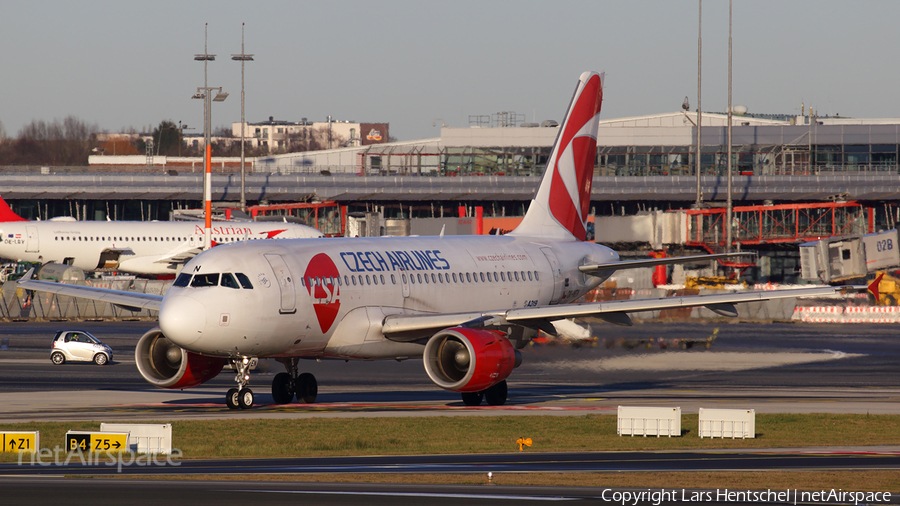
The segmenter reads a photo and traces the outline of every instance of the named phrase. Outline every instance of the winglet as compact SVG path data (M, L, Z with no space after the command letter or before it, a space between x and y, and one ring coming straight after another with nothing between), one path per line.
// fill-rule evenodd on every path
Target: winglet
M5 200L0 197L0 222L28 221L30 221L26 219L21 217L14 212Z
M872 283L868 285L868 291L872 293L875 299L876 305L880 300L879 286L881 281L884 276L884 272L882 272Z
M17 280L17 283L22 283L20 282L31 280L33 276L34 272L34 267L32 267Z

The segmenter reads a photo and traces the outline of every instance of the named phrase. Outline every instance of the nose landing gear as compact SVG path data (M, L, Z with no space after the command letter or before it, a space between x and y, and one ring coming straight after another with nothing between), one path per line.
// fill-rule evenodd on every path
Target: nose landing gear
M278 360L286 366L287 372L277 374L273 380L272 387L272 394L274 399L277 404L286 404L291 402L296 394L297 402L310 404L315 402L317 395L317 382L314 376L310 373L305 373L299 374L298 367L299 358L294 357Z
M249 409L254 404L254 395L251 389L248 387L250 378L250 357L231 358L230 360L236 372L235 382L238 383L238 388L233 388L228 391L226 395L226 403L230 409Z

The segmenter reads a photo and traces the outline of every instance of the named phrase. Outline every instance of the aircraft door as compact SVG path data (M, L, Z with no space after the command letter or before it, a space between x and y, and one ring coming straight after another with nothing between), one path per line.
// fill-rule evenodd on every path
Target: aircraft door
M551 297L550 304L558 304L561 298L562 298L564 289L560 264L554 252L549 248L540 248L546 258L549 264L553 278L553 292Z
M34 226L26 226L26 252L39 252L39 236L37 228Z
M281 302L279 312L281 314L292 314L296 313L296 296L294 282L290 271L281 255L275 254L264 254L265 258L273 269L281 294Z

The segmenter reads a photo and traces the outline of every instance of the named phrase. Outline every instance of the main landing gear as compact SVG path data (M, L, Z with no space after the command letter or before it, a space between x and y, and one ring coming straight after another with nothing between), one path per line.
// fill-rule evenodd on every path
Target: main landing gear
M298 402L307 403L314 403L317 396L317 382L313 374L307 373L298 374L298 358L290 358L288 359L278 359L287 367L288 373L280 373L275 376L272 383L272 394L276 404L286 404L291 402L296 394ZM254 405L254 394L248 386L250 378L250 357L245 357L229 359L237 372L235 380L239 387L228 390L226 397L226 403L230 409L248 409Z
M477 392L461 392L463 403L468 406L479 406L484 398L490 406L497 406L504 405L507 399L508 390L506 381L504 380L484 390Z
M249 357L231 358L230 360L236 372L235 380L238 384L238 388L229 389L226 395L226 403L230 409L248 409L253 406L254 399L254 395L252 391L248 386L250 378L249 372L250 370L250 361Z
M296 394L297 402L310 404L315 402L317 395L317 382L314 376L310 373L306 373L298 374L298 358L293 357L286 359L279 359L285 366L288 372L277 374L273 380L272 387L272 392L273 398L276 404L286 404L291 402Z

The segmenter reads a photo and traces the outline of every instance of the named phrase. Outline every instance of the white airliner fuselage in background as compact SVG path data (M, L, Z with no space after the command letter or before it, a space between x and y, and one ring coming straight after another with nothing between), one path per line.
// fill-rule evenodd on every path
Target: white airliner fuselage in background
M57 218L44 221L0 221L0 258L22 261L67 264L86 270L111 269L144 275L176 274L188 260L202 251L204 236L203 223L192 222L77 221L71 218ZM249 240L323 237L317 229L303 225L278 222L213 222L211 235L213 243L222 244ZM16 216L0 198L1 217Z
M215 377L229 361L235 368L237 385L225 397L229 408L248 408L254 404L249 365L253 357L273 358L284 364L287 371L274 376L271 397L277 405L293 401L314 402L317 394L316 379L298 369L300 358L403 359L422 357L427 376L439 387L461 393L466 405L503 404L507 398L506 380L521 360L520 350L541 330L555 335L553 320L591 316L622 325L631 324L627 313L702 305L722 315L737 315L734 303L811 295L835 294L834 287L569 304L603 282L617 269L716 259L730 254L624 261L611 249L584 241L590 200L602 90L600 74L584 73L580 79L548 161L542 181L520 225L506 236L348 238L242 242L215 247L191 258L164 297L29 280L19 281L22 288L103 300L124 306L159 309L159 327L148 331L137 344L135 354L138 370L150 383L165 388L189 388Z

